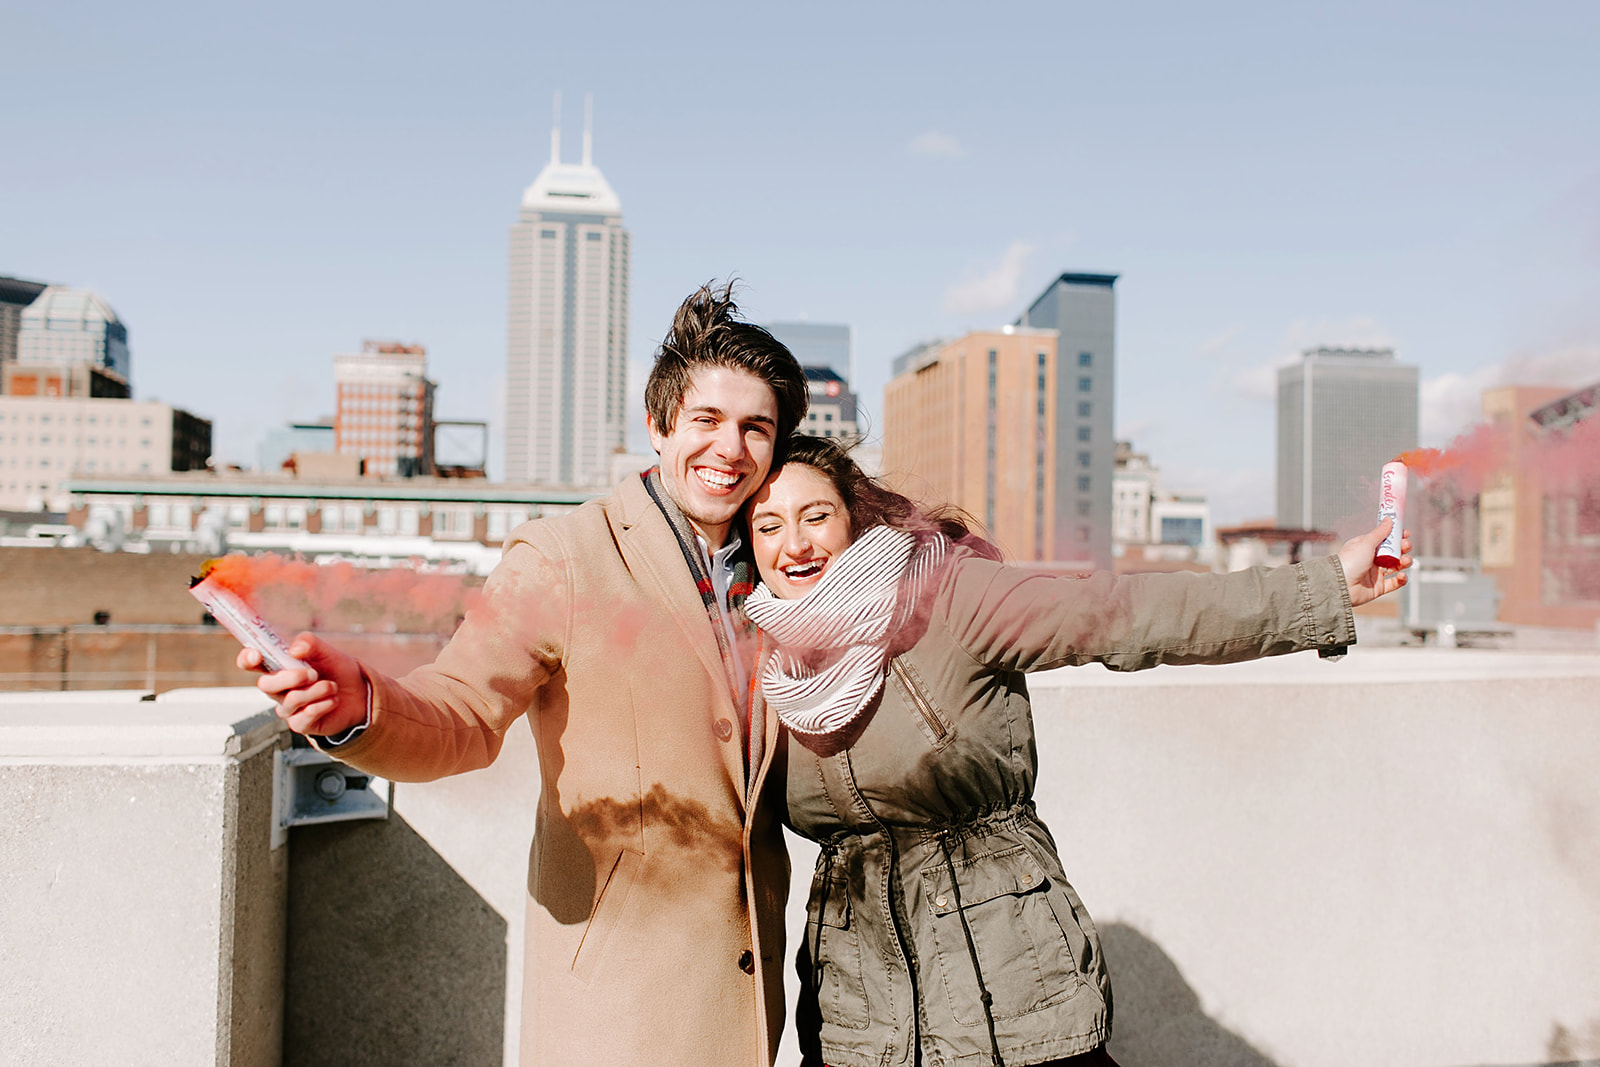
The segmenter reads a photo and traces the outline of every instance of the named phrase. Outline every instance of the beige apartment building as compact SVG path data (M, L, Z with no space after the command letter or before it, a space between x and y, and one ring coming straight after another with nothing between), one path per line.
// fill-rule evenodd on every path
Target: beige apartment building
M900 357L885 392L882 474L892 485L916 500L954 504L975 518L1012 560L1075 562L1062 552L1065 547L1088 540L1074 526L1089 524L1089 514L1075 515L1078 486L1091 478L1088 447L1058 449L1058 432L1074 433L1075 421L1057 417L1057 331L1008 326L998 331L975 331L953 341L923 346ZM1081 453L1082 471L1072 465Z
M67 511L70 503L67 482L71 474L108 475L158 474L204 468L210 455L211 423L162 402L119 399L13 396L0 396L0 510L35 511Z

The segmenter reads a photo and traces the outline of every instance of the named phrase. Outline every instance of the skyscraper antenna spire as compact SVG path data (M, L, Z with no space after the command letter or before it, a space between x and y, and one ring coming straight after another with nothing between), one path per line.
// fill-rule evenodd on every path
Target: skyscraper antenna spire
M561 110L561 93L559 89L554 92L551 139L551 163L560 164L560 132Z
M592 93L587 93L585 97L585 113L582 149L582 164L587 167L592 165L592 123L593 101Z

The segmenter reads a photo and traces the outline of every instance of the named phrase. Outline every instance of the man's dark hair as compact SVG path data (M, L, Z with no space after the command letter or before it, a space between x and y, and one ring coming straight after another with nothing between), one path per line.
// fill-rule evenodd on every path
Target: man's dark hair
M939 533L983 556L997 560L1002 558L999 549L975 532L978 524L961 509L949 504L922 505L867 475L838 440L795 434L782 451L782 465L800 464L811 468L830 481L849 513L852 539L858 538L875 526L884 525L921 536Z
M760 326L740 320L733 296L734 282L719 287L709 282L685 299L675 313L671 328L659 348L645 388L645 407L658 433L671 433L696 368L715 366L745 371L768 385L774 395L778 414L776 444L781 449L807 412L809 393L803 370L785 345Z

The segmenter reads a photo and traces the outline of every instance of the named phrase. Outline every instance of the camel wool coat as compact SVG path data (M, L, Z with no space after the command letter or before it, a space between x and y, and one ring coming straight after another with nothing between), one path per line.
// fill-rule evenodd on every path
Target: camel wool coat
M783 912L790 870L776 815L782 796L759 803L774 745L754 746L759 765L746 775L742 724L748 695L734 695L710 620L673 531L638 477L630 477L608 498L515 530L483 596L435 662L396 680L370 670L371 724L358 738L333 750L340 760L395 781L422 781L483 767L495 758L506 732L525 711L537 742L542 786L529 862L522 1064L655 1064L742 1067L772 1063L783 1023ZM776 716L768 716L763 736L777 737Z

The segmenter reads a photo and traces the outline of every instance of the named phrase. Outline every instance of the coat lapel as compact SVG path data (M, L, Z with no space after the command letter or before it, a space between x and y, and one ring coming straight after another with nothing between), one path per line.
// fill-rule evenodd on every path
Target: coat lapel
M771 651L764 646L765 637L757 640L757 655L751 670L750 699L752 720L758 717L762 723L760 751L754 755L754 763L747 792L747 805L754 805L772 766L782 727L774 707L762 697L760 679L764 656Z
M623 531L618 539L625 559L644 587L664 605L706 670L715 706L705 709L707 725L723 717L739 731L743 713L735 706L728 675L709 616L672 529L637 477L630 477L619 488L616 497L621 506ZM736 793L743 799L748 785L741 744L717 744L730 778L737 786Z

